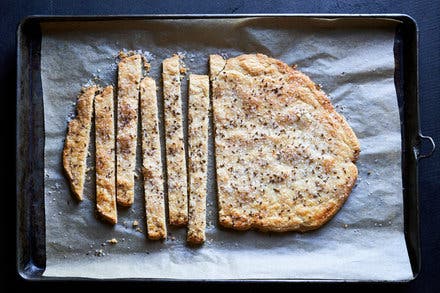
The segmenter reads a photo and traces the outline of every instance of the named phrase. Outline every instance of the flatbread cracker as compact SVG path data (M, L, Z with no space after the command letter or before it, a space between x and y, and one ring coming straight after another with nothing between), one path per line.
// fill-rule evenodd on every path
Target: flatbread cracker
M163 81L164 111L166 140L166 160L167 164L169 221L171 225L179 226L186 225L188 221L187 175L184 140L183 139L183 133L182 110L180 74L179 56L176 55L163 61L163 74L162 72Z
M209 95L209 77L206 75L199 75L191 74L189 78L188 132L188 163L189 171L188 175L189 179L189 219L188 226L187 241L192 244L202 244L205 240L206 216L207 175L207 170L208 152L207 148L208 140Z
M112 224L117 224L116 194L115 179L115 147L114 114L114 101L113 86L107 86L102 92L95 97L95 159L96 165L95 169L96 175L96 205L98 214L107 221Z
M226 60L223 69L217 73L211 68L211 73L216 73L212 80L213 110L216 133L215 140L219 210L219 221L222 226L239 230L256 229L266 231L305 231L319 228L333 217L348 197L355 183L358 172L355 164L360 150L359 143L353 131L342 116L336 112L325 94L305 75L282 62L261 54L248 54ZM221 56L209 58L219 64ZM220 68L214 64L213 68Z
M143 173L146 217L147 221L148 238L154 240L166 238L167 231L166 222L164 196L164 182L162 172L162 165L158 121L159 121L156 91L156 82L151 78L145 77L140 84L141 113L142 135L142 167Z
M139 85L142 74L142 59L140 54L129 56L123 56L118 65L118 97L117 120L117 172L116 176L117 184L117 203L123 206L129 206L133 203L134 197L134 174L136 163L136 150L137 140L138 118L139 90Z
M83 199L83 195L86 167L86 161L90 139L90 133L92 121L93 109L93 103L95 94L98 89L99 88L95 86L82 88L80 95L78 96L76 110L77 114L75 118L69 122L63 153L63 165L65 173L69 179L71 190L76 198L81 201Z

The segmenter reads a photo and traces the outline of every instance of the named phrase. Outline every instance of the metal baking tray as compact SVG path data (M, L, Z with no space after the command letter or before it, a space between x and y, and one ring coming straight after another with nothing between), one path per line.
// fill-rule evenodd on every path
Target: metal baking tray
M44 133L43 100L40 66L41 33L40 24L46 22L57 21L76 22L74 21L162 19L205 18L269 17L292 18L306 18L315 17L331 19L336 18L361 18L365 19L386 18L400 21L395 34L395 55L396 67L394 77L400 113L402 142L402 165L404 208L404 225L406 241L414 279L419 274L421 265L419 214L418 165L419 160L431 156L435 148L432 138L421 134L419 123L418 70L418 31L416 21L409 16L397 14L375 15L303 14L241 15L142 15L120 16L29 16L22 20L17 29L17 55L16 142L17 146L16 155L17 166L16 171L17 184L16 189L17 227L17 269L20 276L29 280L60 279L64 280L77 278L48 278L43 276L46 261L45 238L44 173ZM420 152L423 140L430 143L430 149L425 155ZM317 280L272 280L286 282L317 282ZM353 282L364 282L361 280L349 280Z

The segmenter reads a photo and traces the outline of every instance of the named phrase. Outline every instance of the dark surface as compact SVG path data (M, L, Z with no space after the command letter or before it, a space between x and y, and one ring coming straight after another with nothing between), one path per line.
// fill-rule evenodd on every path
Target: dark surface
M1 46L0 63L0 78L2 87L3 109L0 123L4 129L3 139L10 141L2 161L3 179L8 189L3 189L2 214L5 233L2 238L2 265L7 268L6 273L2 274L2 287L7 280L16 290L45 288L59 289L66 288L66 284L59 282L32 283L21 280L15 269L15 231L14 227L15 209L15 179L13 169L14 164L15 142L15 80L16 68L15 64L16 52L15 32L18 22L27 15L42 14L62 14L67 15L84 14L119 14L184 13L406 13L415 18L418 23L420 32L419 70L420 82L419 86L421 121L422 132L433 137L437 143L440 137L440 125L438 115L440 108L438 101L440 97L440 88L438 81L440 74L440 2L436 1L369 1L363 4L359 1L303 1L261 1L255 2L233 1L149 1L77 1L2 1L0 5L0 42ZM432 157L420 162L420 175L422 258L422 269L418 278L408 284L389 285L385 284L368 285L338 284L317 285L291 284L279 285L281 289L301 290L308 286L314 289L336 289L344 291L359 289L363 287L370 289L396 290L406 292L440 292L440 233L439 229L440 219L440 198L438 194L440 187L440 156L438 150ZM68 289L101 289L108 290L114 287L123 288L140 289L146 287L158 287L147 283L123 284L111 282L69 283ZM264 285L237 285L243 289L269 289ZM203 290L210 285L204 284L196 286ZM177 286L177 283L164 286L169 288ZM232 287L225 285L217 285L216 287Z

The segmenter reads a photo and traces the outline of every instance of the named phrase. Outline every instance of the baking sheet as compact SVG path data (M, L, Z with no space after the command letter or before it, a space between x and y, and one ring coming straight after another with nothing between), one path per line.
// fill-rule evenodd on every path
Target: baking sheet
M292 279L407 280L413 278L403 232L403 203L401 169L401 140L399 116L394 80L394 62L393 47L396 22L388 20L293 18L239 18L235 19L210 19L111 21L48 23L43 26L41 61L45 126L45 165L46 265L44 276L59 276L99 278L233 279ZM268 234L253 231L239 232L222 229L217 225L216 200L214 189L212 156L209 161L210 171L209 181L207 242L199 248L186 246L186 229L169 229L169 238L163 242L147 240L145 233L143 195L139 175L134 204L130 209L118 208L119 222L114 228L96 219L94 211L94 170L88 171L84 202L77 203L71 195L61 167L61 154L68 120L74 113L76 97L82 85L94 82L101 84L116 84L116 56L120 49L140 51L151 63L150 75L160 82L161 61L175 53L182 54L190 73L206 74L208 55L216 52L226 57L257 52L268 54L289 64L297 64L298 69L309 75L330 97L337 110L345 116L360 140L359 179L351 195L341 210L329 223L319 230L302 234L298 233ZM116 238L119 243L112 245L105 241ZM88 162L93 166L93 148ZM182 94L186 98L186 77ZM139 222L138 228L132 225L135 220Z

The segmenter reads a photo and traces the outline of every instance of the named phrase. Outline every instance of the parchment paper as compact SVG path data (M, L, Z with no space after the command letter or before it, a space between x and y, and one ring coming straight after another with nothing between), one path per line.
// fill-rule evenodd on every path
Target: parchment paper
M393 50L395 23L387 20L349 20L252 18L226 20L170 20L51 23L43 26L41 61L44 100L45 138L46 269L43 275L97 278L261 279L347 279L370 280L409 280L412 276L403 231L403 219L400 122L393 76L394 72ZM222 229L217 225L216 198L214 191L212 156L210 160L207 242L197 249L186 245L186 229L169 229L169 237L165 242L147 240L145 233L144 202L140 175L137 181L135 200L130 209L118 208L119 222L114 228L95 218L94 205L94 169L88 171L84 202L78 203L73 199L62 171L61 156L68 121L74 113L76 97L83 85L94 82L103 85L116 83L116 56L120 49L140 51L151 63L151 75L160 84L161 61L175 53L181 53L190 73L208 74L207 60L210 53L219 53L226 57L258 52L267 54L290 64L294 64L322 87L356 132L361 144L361 155L358 162L359 174L357 185L343 208L327 225L316 231L305 233L266 234L253 231L239 232ZM92 143L88 166L94 166ZM185 99L187 81L185 77L182 83ZM112 238L117 239L117 244L105 243ZM140 223L137 229L131 225L136 220Z

